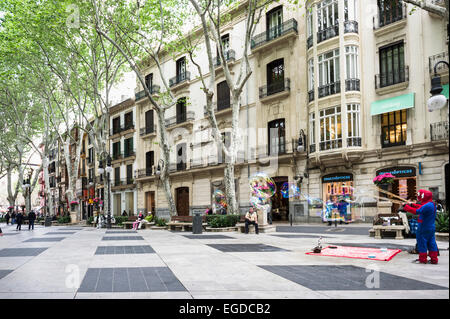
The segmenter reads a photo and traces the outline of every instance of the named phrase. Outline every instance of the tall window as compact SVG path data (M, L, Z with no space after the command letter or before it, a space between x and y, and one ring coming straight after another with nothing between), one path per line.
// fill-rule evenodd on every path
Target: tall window
M133 182L133 166L134 165L130 164L126 166L126 176L127 184L132 184Z
M277 37L281 35L282 31L281 29L283 21L283 10L282 6L279 6L269 11L266 15L266 23L267 35L269 39L272 39Z
M120 117L115 117L117 118L113 118L113 130L112 134L116 134L120 132Z
M185 57L183 57L176 61L176 68L177 82L181 81L185 79L186 67L186 61Z
M269 155L285 154L286 150L285 125L285 119L278 119L268 123L269 147Z
M312 8L308 9L307 10L307 48L310 48L313 44L313 15Z
M228 34L221 36L221 40L224 50L224 52L228 51L230 48L230 38L229 34Z
M150 110L145 113L145 130L146 134L155 132L154 131L154 115L153 110Z
M152 93L153 79L153 73L151 73L145 76L145 83L150 92Z
M309 101L312 101L314 98L314 61L315 60L312 59L308 60L308 93L310 94L309 99ZM311 91L312 93L312 99L311 96Z
M125 130L134 128L133 119L133 112L129 112L125 114L125 127L124 125Z
M342 136L341 113L341 107L337 106L337 107L328 108L320 111L320 150L325 150L338 148L342 148Z
M379 18L379 26L381 27L400 20L403 19L403 1L401 0L396 1L388 0L378 0Z
M268 95L276 93L284 90L284 59L279 59L272 62L267 65L267 93Z
M219 111L230 107L230 91L228 85L226 81L223 81L217 85L217 110Z
M124 140L124 156L127 157L132 156L134 155L133 142L133 137Z
M154 164L154 151L150 151L146 153L146 176L148 176L152 175L153 168Z
M338 0L324 0L318 4L317 9L317 21L318 37L317 42L320 42L338 35L339 34L338 21L339 18L338 13Z
M405 82L405 73L404 50L404 45L403 41L398 43L384 47L379 49L380 63L380 74L379 83L380 87L383 87L395 84Z
M321 97L341 92L340 91L340 79L339 56L339 49L331 51L318 56L319 76L319 97Z
M358 46L345 46L346 72L346 91L352 90L356 91L360 91L359 69L358 58Z
M311 153L315 152L315 145L316 141L315 136L315 113L313 112L309 114L309 139L310 151Z
M120 166L114 169L114 174L115 186L119 186L120 184Z
M347 119L348 133L348 137L347 142L348 146L361 146L361 137L360 114L360 105L358 104L348 104L347 107Z
M396 112L385 113L381 115L382 142L382 147L388 147L392 146L403 145L406 143L407 133L407 110L394 111Z
M94 148L89 148L88 151L88 162L89 164L94 163L95 160L94 155Z
M178 100L176 106L176 116L177 124L182 123L186 121L186 98L184 97L179 99Z
M358 1L356 0L345 0L344 3L344 15L345 21L357 21L357 5Z
M120 140L119 142L113 143L113 159L116 159L120 158L121 154L120 153Z

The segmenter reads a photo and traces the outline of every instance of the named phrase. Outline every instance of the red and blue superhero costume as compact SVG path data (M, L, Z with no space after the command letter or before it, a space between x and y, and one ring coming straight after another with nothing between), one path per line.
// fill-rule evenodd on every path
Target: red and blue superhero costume
M420 263L427 263L427 251L433 265L438 263L438 249L435 238L435 230L436 208L435 204L432 201L432 193L429 191L420 189L418 193L418 199L422 204L413 204L405 205L404 210L413 214L418 215L418 222L419 224L416 235Z

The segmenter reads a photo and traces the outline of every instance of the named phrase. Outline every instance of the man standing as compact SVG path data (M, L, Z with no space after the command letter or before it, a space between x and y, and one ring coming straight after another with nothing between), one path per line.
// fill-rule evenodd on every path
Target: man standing
M9 223L10 216L8 211L5 216L6 224L7 226Z
M20 211L19 211L16 216L16 221L17 223L16 230L21 230L21 226L23 222L24 217Z
M28 215L29 227L29 231L30 229L34 230L34 224L36 217L36 215L34 211L32 210Z
M258 225L258 220L257 214L252 207L251 207L249 211L246 215L245 218L245 233L248 234L249 232L249 225L254 225L256 234L259 234Z

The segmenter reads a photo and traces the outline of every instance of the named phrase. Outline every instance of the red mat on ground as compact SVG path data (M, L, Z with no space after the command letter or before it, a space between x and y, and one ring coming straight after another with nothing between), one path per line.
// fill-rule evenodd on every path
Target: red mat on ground
M402 251L399 249L387 249L387 251L383 251L379 248L350 247L346 246L328 246L322 249L321 253L317 253L309 252L305 254L309 255L324 256L340 257L362 259L366 259L384 261L388 261L392 259L396 255ZM337 247L335 248L329 248L331 247Z

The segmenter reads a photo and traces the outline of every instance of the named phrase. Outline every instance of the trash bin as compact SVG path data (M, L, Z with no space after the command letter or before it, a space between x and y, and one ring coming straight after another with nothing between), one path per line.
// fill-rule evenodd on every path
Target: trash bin
M52 218L48 216L46 218L45 216L45 221L44 226L47 227L52 225Z
M193 234L202 234L202 216L198 213L197 212L193 218L193 225L192 230L193 228Z

